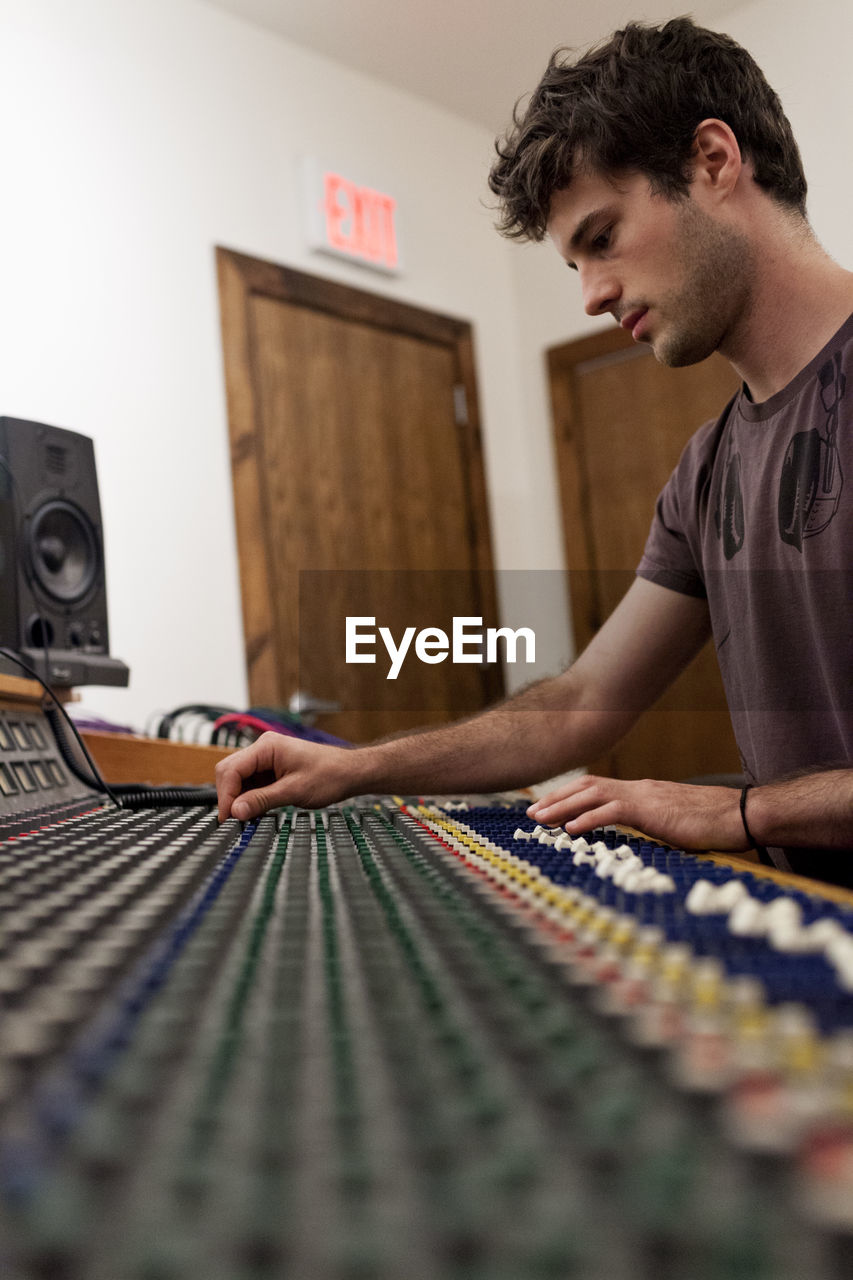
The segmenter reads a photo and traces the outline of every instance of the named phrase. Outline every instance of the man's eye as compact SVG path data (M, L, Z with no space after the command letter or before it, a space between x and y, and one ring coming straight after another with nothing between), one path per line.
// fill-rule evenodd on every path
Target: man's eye
M609 228L597 234L592 243L593 249L600 250L606 249L609 245L611 236L611 229Z

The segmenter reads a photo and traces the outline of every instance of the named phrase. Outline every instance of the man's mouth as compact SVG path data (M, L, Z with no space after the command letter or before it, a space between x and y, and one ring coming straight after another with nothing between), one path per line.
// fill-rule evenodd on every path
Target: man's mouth
M643 321L648 312L648 308L640 308L632 311L626 314L621 318L620 323L621 327L626 330L631 332L634 340L639 340L642 335L643 325Z

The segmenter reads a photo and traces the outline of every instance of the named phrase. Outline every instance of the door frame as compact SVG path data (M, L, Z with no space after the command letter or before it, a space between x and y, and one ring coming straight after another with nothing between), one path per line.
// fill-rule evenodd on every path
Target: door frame
M262 296L347 320L449 347L453 355L455 384L461 387L464 411L456 420L470 515L469 532L475 574L481 589L484 617L497 618L497 602L475 370L472 326L467 322L219 246L215 247L241 595L250 700L257 702L261 691L276 688L275 624L267 566L263 488L260 470L262 456L260 410L255 380L250 304L253 297ZM502 671L483 669L486 698L502 694Z

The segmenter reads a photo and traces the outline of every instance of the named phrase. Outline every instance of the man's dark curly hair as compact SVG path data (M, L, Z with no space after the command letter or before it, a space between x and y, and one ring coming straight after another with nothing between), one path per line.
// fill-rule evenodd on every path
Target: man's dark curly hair
M495 144L498 155L488 181L500 204L499 230L512 239L543 240L553 193L568 186L580 165L608 173L643 172L655 193L678 199L688 195L695 130L704 118L717 118L731 126L745 158L752 162L755 181L780 203L805 217L806 182L799 151L779 100L752 57L729 36L703 29L684 16L657 27L633 22L574 61L570 50L557 50L524 111L515 110L512 130Z

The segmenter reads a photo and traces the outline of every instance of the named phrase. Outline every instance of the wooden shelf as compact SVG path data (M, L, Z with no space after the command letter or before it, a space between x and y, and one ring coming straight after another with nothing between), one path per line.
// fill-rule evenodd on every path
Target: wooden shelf
M44 691L38 681L24 677L4 673L0 673L0 703L24 703L40 705L44 696ZM59 689L52 692L55 699L63 704L79 701L79 695L75 689Z
M0 674L0 700L5 701L39 703L44 695L41 687L36 680L5 674Z
M231 753L231 749L98 731L85 731L82 736L98 767L108 783L141 783L155 785L213 785L215 764Z

